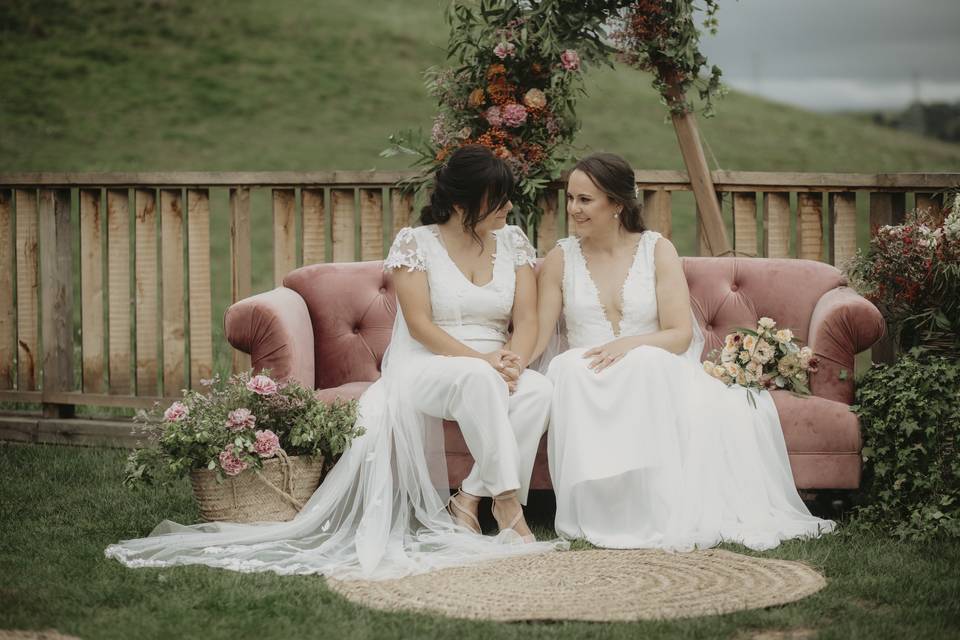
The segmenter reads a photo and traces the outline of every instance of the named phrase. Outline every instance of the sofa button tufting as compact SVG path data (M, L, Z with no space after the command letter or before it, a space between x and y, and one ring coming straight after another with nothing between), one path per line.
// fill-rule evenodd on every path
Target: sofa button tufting
M738 291L739 287L737 284L732 284L731 287L731 291L735 292Z
M706 328L707 331L712 331L713 329L713 325L711 324L707 324L705 328Z
M379 290L381 294L386 294L387 290L386 287L381 287Z
M359 334L360 332L360 327L354 327L353 329L353 333L355 334Z

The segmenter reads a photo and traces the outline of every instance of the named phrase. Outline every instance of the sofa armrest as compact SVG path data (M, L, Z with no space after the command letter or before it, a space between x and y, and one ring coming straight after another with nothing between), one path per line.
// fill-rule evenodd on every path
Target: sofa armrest
M270 369L272 377L278 380L295 379L308 388L314 388L315 377L314 354L314 337L311 319L304 299L293 290L285 287L278 287L272 290L244 299L230 306L224 316L225 335L232 346L250 354L254 370Z
M885 323L881 314L874 305L849 287L841 286L826 292L816 304L811 317L808 343L820 361L818 372L811 376L810 387L814 395L849 404L854 400L854 362L856 354L870 347L885 334Z

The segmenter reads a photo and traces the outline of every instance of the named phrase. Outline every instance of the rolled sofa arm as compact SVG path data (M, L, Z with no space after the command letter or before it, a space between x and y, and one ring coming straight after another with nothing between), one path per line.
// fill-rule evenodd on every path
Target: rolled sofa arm
M230 306L224 316L225 335L232 346L251 355L252 365L255 370L269 369L273 378L280 380L295 379L308 388L313 390L315 380L313 327L305 301L297 292L285 287L278 287L272 290L244 299Z
M812 375L810 382L811 391L814 395L849 404L854 400L854 363L855 355L876 343L885 334L885 323L878 309L870 302L849 287L841 286L827 292L818 300L811 317L808 343L820 361L818 372Z

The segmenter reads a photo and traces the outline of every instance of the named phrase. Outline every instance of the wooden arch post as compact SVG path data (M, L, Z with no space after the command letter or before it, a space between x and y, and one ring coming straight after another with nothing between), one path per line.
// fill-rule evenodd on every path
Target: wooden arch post
M693 112L685 111L681 113L672 112L672 119L684 163L686 167L699 212L699 224L709 252L711 256L730 255L730 247L722 217L722 213L710 172L706 161L695 118Z

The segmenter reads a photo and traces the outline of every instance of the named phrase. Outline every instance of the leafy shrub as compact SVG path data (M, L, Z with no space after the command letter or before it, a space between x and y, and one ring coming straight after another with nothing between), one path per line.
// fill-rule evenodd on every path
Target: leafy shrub
M887 527L896 537L923 540L937 535L960 536L960 408L960 363L957 359L930 355L919 349L913 349L891 365L876 365L867 372L858 385L854 410L860 417L864 439L863 456L865 463L864 503L857 512L859 523Z

